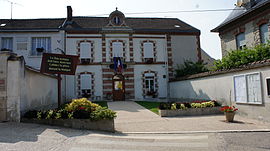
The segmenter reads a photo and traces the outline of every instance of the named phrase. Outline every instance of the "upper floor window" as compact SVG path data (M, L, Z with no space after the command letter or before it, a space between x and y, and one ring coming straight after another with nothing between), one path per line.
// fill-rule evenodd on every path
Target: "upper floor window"
M113 41L112 46L113 57L123 57L123 43L121 42L114 42Z
M27 50L27 43L28 39L25 37L18 37L17 39L16 37L16 42L17 50Z
M268 25L266 24L262 24L259 28L260 33L260 37L261 43L266 43L267 41L268 39L269 41L269 34Z
M1 50L5 49L12 50L13 50L13 38L11 37L2 37L1 42Z
M236 35L236 41L237 49L243 49L245 46L246 48L245 35L244 33L239 33L241 34Z
M154 58L154 46L152 42L146 42L144 43L143 44L143 50L145 52L143 52L145 60L147 58Z
M49 37L33 37L32 40L32 48L31 55L38 56L42 54L43 52L50 53L51 51L51 38Z

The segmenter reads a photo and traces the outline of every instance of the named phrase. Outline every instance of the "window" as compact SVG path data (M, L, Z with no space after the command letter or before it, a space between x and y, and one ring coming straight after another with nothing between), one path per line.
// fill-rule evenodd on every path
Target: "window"
M144 58L154 58L154 53L153 49L154 47L152 42L145 42L144 44L143 42L143 47L144 53L143 51L144 55Z
M123 57L123 43L121 42L113 42L112 46L113 52L113 57Z
M91 43L87 42L84 42L80 43L80 58L82 63L87 63L85 62L89 63L91 58Z
M121 21L119 17L117 16L116 15L113 19L114 24L116 25L120 25Z
M32 48L31 55L38 56L40 55L44 52L50 53L51 51L51 38L47 37L35 37L33 38L32 39Z
M241 49L240 50L244 48L246 46L245 39L245 34L243 33L241 33L236 36L236 41L237 49Z
M260 33L260 37L261 43L266 43L269 38L269 36L268 25L266 24L264 24L259 27Z
M270 78L268 78L266 79L267 89L267 95L270 96Z
M80 77L81 89L81 93L83 98L84 97L89 98L91 96L92 80L91 74L82 74Z
M13 38L11 37L3 37L1 40L1 49L4 49L13 50Z
M27 38L23 37L20 37L16 38L17 51L18 50L27 50Z
M246 103L257 104L261 104L262 102L261 83L260 73L253 73L253 74L249 74L237 76L234 77L234 83L235 101L238 103Z
M152 73L146 73L145 76L145 84L148 95L150 93L154 93L155 91L155 85L154 74Z

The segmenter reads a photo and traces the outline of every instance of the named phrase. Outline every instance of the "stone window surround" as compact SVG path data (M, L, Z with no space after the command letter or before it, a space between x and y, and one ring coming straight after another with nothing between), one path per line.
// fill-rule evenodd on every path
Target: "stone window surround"
M145 62L146 61L144 57L144 43L150 43L148 42L153 43L153 62L156 62L157 58L156 42L157 41L149 40L144 40L140 42L141 44L141 58L142 62Z
M91 96L94 96L94 90L95 92L94 85L95 80L94 77L94 73L85 71L86 72L83 72L77 73L76 78L77 76L77 84L76 82L77 86L77 97L82 97L81 86L81 81L80 80L82 79L80 78L82 74L87 74L91 75Z
M145 82L145 77L146 79L145 74L148 73L153 73L154 75L154 81L155 83L154 84L157 97L158 95L158 87L159 89L158 82L158 75L157 77L158 73L159 72L149 70L147 71L142 72L142 92L143 92L142 96L145 96L143 97L147 96L147 90Z
M81 41L77 41L77 54L79 57L80 58L80 45L81 43L86 42L90 43L91 47L91 51L90 49L91 53L90 56L91 54L91 58L89 58L91 63L92 62L94 61L94 41L88 40L79 40ZM80 60L80 64L81 62L81 58Z
M259 35L258 36L259 40L257 42L258 44L261 43L261 39L260 30L261 25L265 25L264 24L268 25L268 32L270 32L270 26L269 19L263 19L265 18L261 19L256 23L257 25L257 27L253 30L258 31L254 33Z

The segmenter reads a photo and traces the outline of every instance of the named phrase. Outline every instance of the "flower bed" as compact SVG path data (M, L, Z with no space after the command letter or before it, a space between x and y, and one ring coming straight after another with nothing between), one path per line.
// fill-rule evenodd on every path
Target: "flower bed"
M35 110L26 112L23 119L21 120L24 122L29 122L33 123L53 125L60 126L75 128L84 129L95 130L114 131L114 119L116 116L116 112L113 111L105 107L101 107L100 105L93 103L85 98L81 98L83 99L76 99L72 100L72 102L64 106L63 108L59 109L41 111L37 111Z
M187 103L161 103L159 107L159 115L162 117L166 117L183 116L196 116L207 115L211 115L222 114L222 112L220 112L220 105L215 101L195 101L197 102Z
M59 126L71 128L79 129L96 130L112 132L115 132L114 121L113 119L109 120L110 119L104 120L95 121L88 119L40 119L34 118L32 119L22 118L21 121L27 123L32 123L49 125L54 126Z

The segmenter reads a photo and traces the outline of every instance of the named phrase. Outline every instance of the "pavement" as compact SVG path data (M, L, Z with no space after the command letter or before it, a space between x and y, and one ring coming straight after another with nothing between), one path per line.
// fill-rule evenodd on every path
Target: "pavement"
M270 123L242 117L236 114L234 120L234 122L230 123L225 122L225 118L224 115L208 116L179 117L165 118L158 115L154 113L134 102L130 101L121 101L117 102L108 102L109 108L117 112L117 117L115 120L115 127L118 132L130 134L135 133L154 133L166 134L181 133L189 133L222 132L270 132Z

